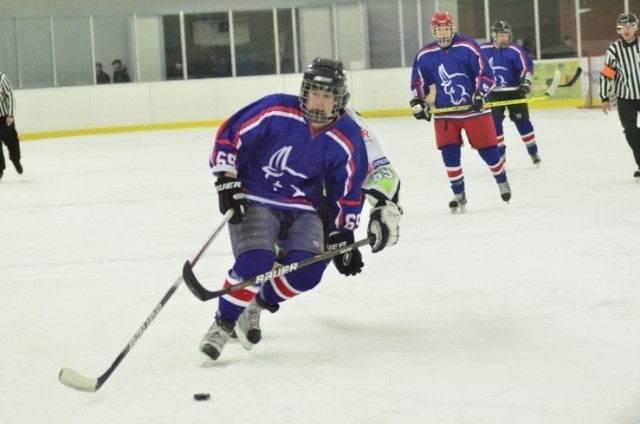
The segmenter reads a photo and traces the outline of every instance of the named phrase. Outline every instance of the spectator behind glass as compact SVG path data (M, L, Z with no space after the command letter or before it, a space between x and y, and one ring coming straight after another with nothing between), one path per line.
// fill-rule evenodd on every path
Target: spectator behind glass
M98 63L95 64L96 78L96 83L99 84L110 84L111 82L110 76L106 73L103 70L102 64L98 62Z
M562 43L557 50L558 54L555 56L560 57L572 57L576 56L576 48L573 39L571 35L566 35L564 38Z
M123 65L121 59L115 59L111 64L114 70L113 75L113 83L121 83L130 82L130 77L127 71L127 66Z
M516 42L525 52L532 56L535 56L533 47L527 36L523 37L525 38L517 38Z
M183 65L181 61L176 61L168 68L167 72L167 76L169 80L183 79Z

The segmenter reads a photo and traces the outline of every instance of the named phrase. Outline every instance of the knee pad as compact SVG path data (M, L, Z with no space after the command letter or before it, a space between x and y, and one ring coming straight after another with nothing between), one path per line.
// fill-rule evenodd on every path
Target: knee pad
M275 252L261 249L254 249L241 254L237 257L231 273L232 277L244 280L269 271L273 268L275 261Z
M459 167L461 164L461 149L460 145L456 144L449 144L451 145L446 145L441 148L441 153L444 163L446 167Z
M292 298L303 292L311 290L319 284L326 266L325 261L319 261L288 274L275 278L264 283L260 291L260 295L265 302L271 304L277 304ZM294 263L314 256L312 252L296 251L291 251L285 258L284 265Z

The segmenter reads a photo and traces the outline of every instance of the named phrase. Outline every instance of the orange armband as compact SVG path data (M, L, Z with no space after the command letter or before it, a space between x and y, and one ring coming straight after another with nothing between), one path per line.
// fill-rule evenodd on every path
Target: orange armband
M601 71L601 74L605 77L612 80L614 79L617 73L616 70L613 69L606 65L603 65L603 67Z

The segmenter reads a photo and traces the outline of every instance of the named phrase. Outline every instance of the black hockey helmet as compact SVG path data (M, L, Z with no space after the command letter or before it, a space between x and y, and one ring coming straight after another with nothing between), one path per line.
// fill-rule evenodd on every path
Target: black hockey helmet
M491 27L491 34L494 41L495 41L499 33L505 33L509 34L509 38L508 43L511 43L513 36L511 28L507 21L499 20L493 23Z
M638 26L638 19L636 15L632 13L623 13L618 16L616 24L618 31L622 26L626 25L630 25L635 28L639 27Z
M316 57L308 66L303 75L299 99L301 108L307 118L313 122L324 123L329 121L337 116L341 109L345 107L348 102L350 96L347 86L347 77L342 62L332 59ZM312 89L328 91L332 93L336 96L335 102L330 116L315 110L309 110L307 106L309 91Z

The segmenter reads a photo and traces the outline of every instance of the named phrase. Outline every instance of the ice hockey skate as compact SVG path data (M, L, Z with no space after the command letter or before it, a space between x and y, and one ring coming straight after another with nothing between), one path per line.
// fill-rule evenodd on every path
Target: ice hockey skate
M530 155L532 161L535 166L539 168L541 163L541 160L538 154L536 153Z
M452 214L461 214L466 211L466 207L467 201L465 193L456 194L454 197L449 203L449 206Z
M500 183L498 184L500 193L502 200L506 202L508 204L511 198L511 192L510 187L508 182L503 182L505 183Z
M636 183L640 183L640 168L634 172L634 178L636 182Z
M246 350L251 350L252 346L260 342L261 338L260 317L263 307L256 302L256 297L249 304L245 310L240 316L237 322L236 331L237 339Z
M207 356L207 359L213 360L217 360L221 353L225 345L231 336L235 323L224 320L216 316L216 319L202 339L199 350Z

